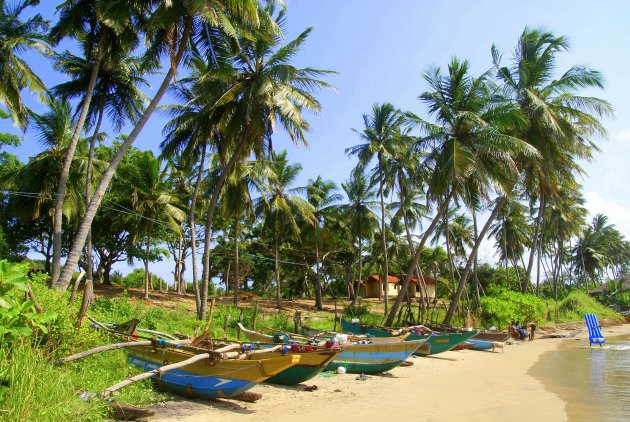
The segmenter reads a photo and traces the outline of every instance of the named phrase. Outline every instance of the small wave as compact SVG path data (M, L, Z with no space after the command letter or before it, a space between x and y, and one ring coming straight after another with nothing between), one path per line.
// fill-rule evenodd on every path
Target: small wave
M609 345L611 346L605 346L610 350L622 350L620 351L630 350L630 346L626 345Z

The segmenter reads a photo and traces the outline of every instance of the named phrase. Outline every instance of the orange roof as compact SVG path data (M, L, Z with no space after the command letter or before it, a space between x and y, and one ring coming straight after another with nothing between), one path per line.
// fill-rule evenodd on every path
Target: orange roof
M388 275L387 279L388 283L396 284L397 283L401 280L400 279L394 276L390 275ZM369 281L372 280L376 281L380 281L380 277L379 274L374 274L370 276L369 276L367 280Z
M437 284L437 282L434 278L424 275L423 278L425 284ZM418 278L414 275L413 274L410 278L410 281L414 284L418 284ZM402 279L401 282L403 281Z

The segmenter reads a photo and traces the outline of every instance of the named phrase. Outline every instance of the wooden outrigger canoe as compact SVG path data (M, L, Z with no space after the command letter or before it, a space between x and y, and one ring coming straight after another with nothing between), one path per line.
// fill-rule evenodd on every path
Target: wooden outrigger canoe
M419 348L416 354L424 356L429 355L433 355L451 350L458 344L469 339L477 334L478 330L474 330L457 333L442 333L412 334L407 337L407 341L420 340L426 340L426 345ZM385 327L379 327L356 324L341 319L341 323L344 331L357 334L366 334L378 337L390 337L401 332L408 330L412 330L413 328L390 329Z
M181 395L198 398L208 399L233 397L249 389L275 375L299 363L300 355L290 354L283 356L277 354L272 358L254 358L242 360L234 359L208 359L196 362L183 368L162 373L152 376L159 388ZM162 366L183 361L194 356L195 352L168 347L139 346L127 348L130 362L146 371L153 370Z
M341 346L341 351L332 362L328 363L326 370L335 370L342 365L348 373L355 373L374 374L384 372L394 368L399 365L405 360L428 340L424 339L413 341L404 341L406 336L389 338L375 339L368 338L355 341L350 337L347 343ZM239 329L252 341L273 341L273 336L256 332L248 329L239 324Z
M408 341L404 341L396 343L371 344L353 343L347 344L343 347L343 351L327 366L326 370L335 370L339 367L344 367L347 373L377 374L390 370L398 366L426 342L426 338L422 340Z
M365 340L368 340L372 343L377 344L381 344L404 341L411 333L405 333L399 336L385 337L371 337L367 335L360 335L349 333L348 336L348 341L353 342ZM340 333L328 331L322 331L301 323L300 326L304 334L309 337L316 339L336 338Z

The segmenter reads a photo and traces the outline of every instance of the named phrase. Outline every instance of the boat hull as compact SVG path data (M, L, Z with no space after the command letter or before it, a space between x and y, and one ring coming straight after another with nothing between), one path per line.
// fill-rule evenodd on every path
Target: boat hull
M337 370L338 367L344 367L347 373L353 373L376 374L390 370L398 366L427 341L425 340L418 340L416 341L408 341L396 343L374 344L350 344L346 345L341 353L327 366L326 370Z
M248 360L220 359L199 361L185 367L158 374L152 377L160 389L185 396L205 399L226 398L232 397L246 391L261 382L294 365L299 359L299 355L289 355L263 360ZM168 364L179 362L194 356L193 353L167 348L136 347L128 349L129 361L147 372Z
M308 381L323 371L326 367L341 351L340 349L328 349L330 350L306 352L299 350L299 361L294 365L267 379L265 382L277 384L292 385ZM270 352L268 353L261 353L257 354L257 358L267 359L279 356L281 352Z
M488 350L493 348L492 343L491 341L479 340L475 338L470 338L472 339L467 340L475 345L470 349L473 350Z
M407 337L406 341L422 340L426 340L429 347L422 347L415 353L422 356L439 354L453 349L459 343L467 340L478 334L478 330L474 330L456 333L448 333L418 334L413 334ZM342 320L342 326L345 331L357 334L365 334L372 335L376 337L390 337L393 335L388 331L373 327L363 326Z

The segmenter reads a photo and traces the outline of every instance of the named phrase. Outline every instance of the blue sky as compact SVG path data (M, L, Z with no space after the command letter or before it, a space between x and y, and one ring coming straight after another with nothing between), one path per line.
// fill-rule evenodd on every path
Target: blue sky
M617 117L604 120L610 140L600 142L601 150L592 163L584 163L588 176L582 180L588 209L593 213L602 212L630 239L630 199L625 186L630 179L630 127L629 116L630 56L630 28L626 17L630 15L630 2L622 1L452 1L300 0L287 0L288 12L286 39L292 39L308 26L315 27L296 60L297 65L316 67L340 72L327 79L337 87L337 91L324 91L319 95L323 112L310 118L312 129L307 148L294 146L281 132L274 137L274 147L287 149L291 160L302 163L301 184L320 175L339 183L347 178L355 162L345 156L344 149L359 142L352 129L362 127L362 114L367 113L375 102L391 102L399 108L426 116L417 96L426 89L421 73L432 65L445 66L453 55L470 60L472 72L478 74L491 68L490 47L494 42L504 53L504 60L508 59L524 26L544 27L559 35L566 35L572 43L572 50L560 56L558 72L576 64L590 66L602 72L606 79L606 91L586 92L612 102ZM156 112L136 142L138 148L156 150L162 138L161 131L166 119ZM52 70L48 61L30 54L27 59L46 83L52 86L63 78ZM26 132L21 148L14 151L24 160L38 152L39 147L32 137L32 132ZM38 11L53 20L54 2L44 1ZM6 121L1 121L0 132L18 132ZM492 246L487 243L480 257L491 260ZM153 76L147 95L151 96L160 79ZM157 272L170 273L172 266L158 263ZM44 111L42 106L31 100L27 103L37 111Z

